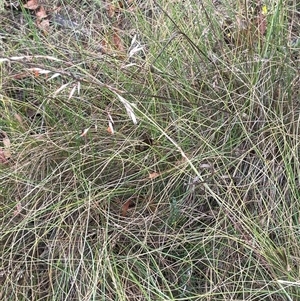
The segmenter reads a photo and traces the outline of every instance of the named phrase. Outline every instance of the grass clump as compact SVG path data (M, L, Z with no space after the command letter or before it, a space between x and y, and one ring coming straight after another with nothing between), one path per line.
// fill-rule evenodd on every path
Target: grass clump
M0 293L2 300L296 300L299 295L299 111L299 15L296 1L237 2L233 1L132 1L118 2L86 1L80 2L63 0L61 4L44 1L39 4L48 12L49 26L42 28L35 11L22 6L15 8L8 6L2 13L1 51L0 172L0 259Z

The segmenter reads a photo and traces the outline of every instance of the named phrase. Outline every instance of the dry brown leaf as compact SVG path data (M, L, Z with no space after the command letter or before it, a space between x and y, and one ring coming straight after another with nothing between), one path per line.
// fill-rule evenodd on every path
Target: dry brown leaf
M122 209L122 215L124 218L127 214L127 212L130 206L133 205L133 201L130 199L129 199L123 204Z
M29 10L34 10L38 8L39 6L38 0L29 0L25 5L24 3L24 8L31 9Z
M107 132L112 135L113 135L113 131L111 127L109 125L107 128Z
M15 216L19 215L22 209L22 206L20 202L16 205L16 210L14 212L14 216Z
M23 124L23 120L21 116L17 113L15 113L14 116L17 121L18 121L21 126L25 125Z
M149 174L149 179L154 179L159 176L160 176L160 173L154 172Z
M112 18L115 14L116 12L116 6L112 4L108 4L107 7L107 13L108 17Z
M119 35L116 30L115 30L113 34L113 45L115 48L116 49L121 52L125 52L125 48L121 39Z
M113 124L110 120L109 123L108 121L109 125L107 128L107 132L112 135L114 135L114 131Z
M104 54L108 53L108 45L106 40L104 38L100 43L100 49L99 49L102 54Z
M260 13L257 20L258 24L258 29L260 36L264 36L266 32L267 28L267 19L265 15L261 13Z
M115 14L120 13L120 9L123 9L124 7L123 3L121 2L123 1L118 1L118 2L114 4L110 3L107 4L107 9L106 7L108 17L112 18L113 16L114 18Z
M40 73L38 72L40 71L35 70L34 73L34 77L38 77Z
M8 163L8 159L6 157L5 150L2 148L0 148L0 162L1 164L5 164Z
M44 31L44 32L46 35L49 31L50 27L50 23L48 19L38 20L38 19L36 20L37 26L38 28Z
M124 7L123 1L118 1L119 8L121 9L125 8Z
M147 208L151 213L155 213L158 209L159 205L152 200L151 199L148 203Z
M9 160L11 157L10 146L11 144L9 139L6 135L6 137L4 137L2 141L4 146L3 153L5 157L6 160Z
M52 14L56 14L60 12L62 8L62 6L58 5L59 6L54 6L54 8L50 10Z
M17 79L22 79L27 77L30 76L28 73L20 73L12 75L12 78Z
M4 137L2 140L3 144L5 148L9 148L11 144L10 141L11 140L7 137Z
M36 17L39 19L42 19L47 17L47 14L45 8L42 6L41 6L37 9L36 13Z
M181 159L176 161L175 164L177 166L183 164L187 162L187 158L183 157Z

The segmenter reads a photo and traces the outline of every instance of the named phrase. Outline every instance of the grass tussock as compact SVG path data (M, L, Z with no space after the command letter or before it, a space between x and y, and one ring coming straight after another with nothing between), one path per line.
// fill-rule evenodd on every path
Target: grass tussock
M240 1L65 1L59 4L52 1L40 1L49 15L49 28L39 28L35 12L22 6L14 7L7 5L1 13L0 70L0 224L0 300L254 300L299 300L299 224L300 218L299 167L299 51L300 15L297 1Z

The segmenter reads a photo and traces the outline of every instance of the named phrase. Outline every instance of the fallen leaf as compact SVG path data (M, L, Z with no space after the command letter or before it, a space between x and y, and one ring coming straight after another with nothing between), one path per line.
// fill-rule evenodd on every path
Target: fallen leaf
M45 35L46 34L49 32L50 26L50 21L47 19L43 19L41 20L37 19L36 22L38 28L44 31Z
M114 135L114 131L112 122L110 121L108 121L109 127L108 125L107 131L109 134Z
M263 5L257 15L256 21L257 23L258 31L260 36L264 36L266 32L267 28L267 16L268 10L266 5Z
M176 166L183 164L185 164L187 162L187 158L183 157L180 158L182 159L177 160L175 163Z
M140 141L143 143L136 145L136 150L140 152L146 151L150 147L152 146L154 142L150 135L146 133L145 132L142 136Z
M0 163L4 164L8 163L8 161L6 157L5 150L4 151L1 147L0 150Z
M108 45L106 40L104 38L100 43L99 51L103 54L109 53L108 52Z
M8 137L4 137L2 140L3 144L5 148L9 148L11 144L9 138Z
M123 2L122 1L118 1L119 8L122 9L124 8Z
M14 116L17 121L18 121L21 126L23 126L23 120L21 116L17 113L15 113Z
M112 18L112 16L113 18L116 12L116 6L111 4L108 4L107 7L107 13L108 17Z
M58 4L58 6L54 6L54 7L55 8L51 9L51 13L54 14L56 14L60 12L62 8L62 6Z
M25 73L20 73L12 75L12 78L17 79L22 79L30 76L32 76L27 73L27 72Z
M149 174L149 179L154 179L158 177L159 175L160 177L160 173L154 172Z
M112 18L113 17L118 13L120 13L120 10L124 8L124 6L122 2L123 1L118 1L116 4L116 2L113 4L108 3L106 8L108 17Z
M9 149L4 149L4 154L6 159L9 160L11 157L11 153Z
M115 30L113 34L113 44L116 49L121 52L125 52L125 48L121 39L120 36L116 30Z
M132 200L130 199L129 199L123 204L122 209L122 215L124 218L127 214L127 212L130 206L134 204Z
M15 216L19 215L22 209L22 206L20 202L16 205L16 210L14 212L14 216Z
M24 8L31 9L29 10L34 10L38 8L39 6L38 0L29 0L25 5L24 3Z
M159 206L158 204L153 201L155 200L151 200L148 202L147 209L152 213L158 212L157 211Z
M36 13L35 13L37 18L40 19L46 18L48 16L44 7L42 6L41 6L37 9Z
M258 29L261 36L264 36L266 32L267 28L267 23L266 16L262 14L260 14L258 20Z
M8 161L11 157L10 144L11 146L10 140L5 132L1 133L1 138L4 148L1 148L0 151L0 163L7 163Z

